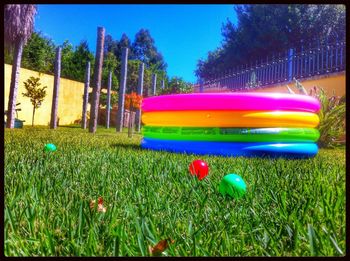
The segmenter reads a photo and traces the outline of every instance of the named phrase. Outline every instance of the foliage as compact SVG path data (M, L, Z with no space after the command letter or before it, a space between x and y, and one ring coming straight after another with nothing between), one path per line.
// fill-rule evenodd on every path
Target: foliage
M306 4L249 4L245 5L236 5L235 10L238 22L235 24L228 20L222 27L223 45L213 51L209 52L206 59L198 61L197 68L195 72L197 76L203 79L209 79L218 73L233 69L240 65L253 63L273 54L282 52L292 47L296 48L314 41L316 39L325 39L328 41L332 41L336 39L345 39L345 5L325 4L320 5Z
M32 77L32 76L27 79L27 81L23 82L25 87L26 93L21 94L25 97L29 97L31 102L33 106L33 112L32 125L33 127L34 123L35 110L38 109L46 96L46 90L47 86L40 88L41 83L39 82L41 78Z
M178 77L172 77L168 83L168 86L167 86L158 93L163 94L171 94L188 93L192 93L193 91L193 89L192 84L185 82L182 78Z
M128 60L128 70L126 88L126 93L137 92L138 81L139 75L139 67L141 62L137 60ZM145 76L144 78L144 86L145 84ZM147 70L146 68L145 70ZM145 72L144 73L145 75Z
M4 40L6 49L13 49L14 45L20 41L21 41L25 44L30 37L33 31L34 23L34 19L37 12L37 6L29 4L6 4L4 10Z
M34 23L34 18L37 11L36 5L18 4L6 4L4 10L4 44L5 50L9 53L13 52L12 72L11 76L10 89L8 103L7 118L6 127L13 128L15 119L14 116L18 87L19 80L20 70L23 48L27 41L30 37L33 31ZM9 58L7 54L7 58Z
M141 96L134 92L131 92L131 94L125 94L125 101L124 105L125 109L127 109L131 111L136 111L134 110L139 109L141 108L142 96Z
M133 41L132 48L133 52L132 59L140 60L141 62L145 63L146 66L155 65L157 70L166 70L167 65L164 61L162 54L158 51L155 45L155 41L154 40L150 34L149 30L145 29L141 29L140 31L136 33L134 43Z
M86 68L86 64L89 60L91 63L91 68L93 68L94 60L94 55L90 51L88 45L86 41L82 41L79 45L74 48L72 44L67 40L62 44L61 65L61 77L82 82L84 82L85 78ZM93 71L92 69L91 79L93 79ZM90 82L92 86L92 81L90 81Z
M136 134L130 140L126 136L126 128L121 134L102 125L93 136L78 125L59 127L53 132L44 127L26 127L16 131L4 130L4 223L4 256L148 256L148 248L167 238L174 240L161 255L169 256L345 256L347 247L346 210L346 164L345 149L321 149L315 158L303 160L200 156L209 165L210 173L202 182L188 173L188 165L199 155L189 155L139 149L142 135ZM247 183L247 195L240 200L224 199L218 191L219 180L228 173L238 173ZM106 212L91 211L90 202L102 197ZM43 153L43 146L48 143L56 144L58 150L53 153Z
M26 68L43 73L47 73L52 74L54 70L55 48L53 41L49 38L43 36L41 32L33 32L32 36L28 41L23 50L22 61L22 68Z
M131 138L132 136L135 118L132 116L135 115L136 110L140 109L141 107L142 100L142 96L141 96L134 92L131 92L131 94L127 94L125 95L125 99L124 108L128 110L129 110L128 132L128 137Z
M320 137L318 141L319 147L332 148L339 145L343 145L345 141L345 134L346 126L345 128L346 114L346 102L345 95L341 96L343 97L332 95L329 99L322 87L316 86L310 89L308 93L302 84L298 80L294 78L295 86L301 94L313 96L319 100L321 105L320 112L319 110L318 114L320 121L318 128L320 133ZM287 84L288 92L294 94L294 93Z
M252 89L256 88L256 87L261 85L261 81L257 81L257 79L255 71L253 71L250 77L250 81L248 83L247 81L246 88L248 89Z
M113 107L114 107L118 105L118 93L116 92L111 92L110 104L112 108ZM100 94L100 106L107 106L107 94L102 92Z
M103 63L102 76L101 88L108 88L108 83L109 73L112 72L112 81L111 90L117 90L119 87L119 78L116 76L120 75L120 62L112 52L109 52L105 55Z
M333 95L328 98L324 91L322 87L314 86L314 88L310 90L310 95L318 98L321 104L321 108L318 114L320 119L320 123L318 128L320 132L320 137L318 143L320 147L334 147L341 144L338 139L345 135L346 107L346 102L345 95L341 97Z

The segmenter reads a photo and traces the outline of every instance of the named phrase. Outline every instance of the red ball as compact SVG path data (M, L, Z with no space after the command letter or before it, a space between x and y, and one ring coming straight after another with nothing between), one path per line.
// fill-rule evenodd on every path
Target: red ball
M189 170L192 175L196 175L198 178L200 180L204 179L208 174L209 169L207 164L205 161L201 160L194 160L189 166Z

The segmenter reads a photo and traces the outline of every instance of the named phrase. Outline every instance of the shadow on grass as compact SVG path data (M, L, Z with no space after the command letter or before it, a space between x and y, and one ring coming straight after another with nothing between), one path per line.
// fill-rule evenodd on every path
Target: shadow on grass
M57 127L66 128L73 128L78 129L76 128L81 128L81 126L79 125L60 125ZM87 128L88 130L88 127Z
M115 143L111 145L111 147L116 148L123 148L136 150L140 151L143 150L140 145L132 144L119 143Z

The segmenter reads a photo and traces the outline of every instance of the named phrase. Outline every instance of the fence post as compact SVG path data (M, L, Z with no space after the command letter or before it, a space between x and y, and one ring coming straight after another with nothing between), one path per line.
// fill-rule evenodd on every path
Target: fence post
M204 91L203 81L204 80L200 79L199 84L200 84L200 88L199 89L200 93L203 93Z
M290 48L288 54L288 82L291 82L293 78L293 50L294 49Z
M118 102L117 122L116 132L122 132L124 116L124 105L126 84L127 76L127 72L128 52L128 48L124 47L122 50L121 77L120 82Z
M61 66L61 55L62 49L61 47L57 47L56 52L55 64L54 69L54 82L52 103L51 112L50 129L57 129L57 125L58 103L60 82Z
M110 71L109 74L107 90L107 98L106 115L106 128L109 128L110 126L110 112L111 108L110 104L111 100L111 93L112 77L112 71Z
M87 118L87 114L88 96L89 95L88 91L90 83L90 60L86 65L85 82L84 88L83 105L82 116L82 120L81 127L84 129L86 129L87 121L86 123Z
M144 63L141 63L139 67L138 83L137 94L141 96L142 96L143 92L143 87L144 69ZM136 110L135 121L135 127L137 132L140 132L141 124L141 110L139 109Z
M156 94L156 82L157 76L158 75L154 74L152 76L152 95L155 96Z

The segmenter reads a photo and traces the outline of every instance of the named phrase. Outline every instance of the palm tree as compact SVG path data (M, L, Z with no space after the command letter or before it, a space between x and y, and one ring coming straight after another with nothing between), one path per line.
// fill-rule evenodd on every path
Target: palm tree
M15 110L18 88L19 77L23 48L27 41L30 37L33 31L34 21L34 17L37 12L37 8L36 5L24 4L9 4L5 5L4 12L4 32L5 48L14 50L14 55L13 59L11 80L7 114L6 128L14 128Z

